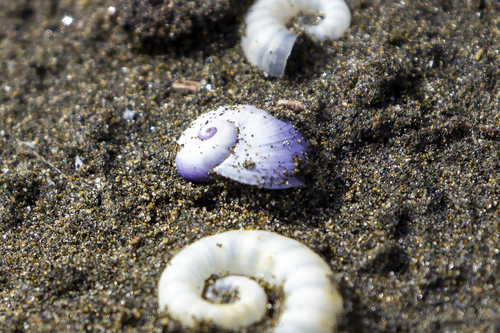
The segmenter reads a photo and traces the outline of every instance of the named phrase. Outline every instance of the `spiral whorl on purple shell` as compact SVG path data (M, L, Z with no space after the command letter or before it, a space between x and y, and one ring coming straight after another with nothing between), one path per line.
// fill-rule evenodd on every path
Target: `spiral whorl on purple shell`
M306 147L305 141L292 125L277 119L260 109L249 105L238 105L229 107L222 107L202 115L191 124L180 137L178 142L181 147L176 157L175 161L178 172L183 178L196 183L209 181L211 171L241 183L272 189L280 189L304 185L301 181L292 175L297 159L305 159Z

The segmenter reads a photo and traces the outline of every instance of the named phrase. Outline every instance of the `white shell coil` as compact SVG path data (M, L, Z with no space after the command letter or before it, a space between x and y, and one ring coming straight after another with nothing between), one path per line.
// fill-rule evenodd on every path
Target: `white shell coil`
M271 76L279 76L284 74L286 63L297 37L297 35L287 29L286 25L289 20L300 12L322 13L323 19L318 24L306 27L307 33L318 40L333 39L339 38L350 27L351 15L350 11L344 0L258 0L250 9L245 19L246 33L242 40L242 44L245 55L250 62Z
M273 286L282 286L284 293L284 303L280 304L282 312L273 332L286 333L332 332L335 328L337 316L342 310L342 299L331 280L332 272L328 265L315 253L306 246L297 241L271 232L237 230L203 238L190 245L177 254L168 264L161 276L158 289L159 309L167 311L187 327L194 327L197 321L206 320L224 328L234 330L251 325L262 320L266 314L267 298L265 293L256 281L251 278L263 280ZM233 303L217 304L211 302L217 295L211 288L218 289L218 294L237 289L239 294L239 300ZM203 294L206 281L214 274L225 278L220 279Z

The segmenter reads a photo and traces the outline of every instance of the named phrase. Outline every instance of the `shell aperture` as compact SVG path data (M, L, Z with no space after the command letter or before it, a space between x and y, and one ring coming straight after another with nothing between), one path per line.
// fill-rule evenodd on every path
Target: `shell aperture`
M302 243L287 237L271 232L256 230L234 230L200 239L182 250L171 260L162 274L158 286L159 310L168 311L184 325L194 328L196 321L211 320L216 325L232 330L251 325L263 319L266 313L268 301L267 296L260 285L254 279L258 279L272 286L282 286L284 294L284 299L281 305L281 313L272 332L279 333L287 333L332 332L336 324L337 316L342 310L342 299L331 279L333 272L322 258ZM238 302L219 304L214 303L213 287L219 295L232 290L238 290L239 298ZM203 295L205 282L215 274L221 277Z
M305 141L292 125L277 119L261 109L248 105L237 105L230 107L221 107L216 110L204 114L194 121L184 132L178 140L180 148L175 160L178 172L183 178L196 183L208 181L210 177L210 170L230 179L246 184L272 189L280 189L303 185L303 183L292 174L296 164L296 158L305 158L306 148Z
M250 62L271 76L279 76L284 74L286 63L298 36L287 29L286 23L301 11L306 12L321 13L325 16L318 24L305 27L307 33L318 40L333 39L339 38L350 27L351 15L350 11L344 0L258 0L251 7L245 19L246 29L246 34L242 39L242 44L245 55Z

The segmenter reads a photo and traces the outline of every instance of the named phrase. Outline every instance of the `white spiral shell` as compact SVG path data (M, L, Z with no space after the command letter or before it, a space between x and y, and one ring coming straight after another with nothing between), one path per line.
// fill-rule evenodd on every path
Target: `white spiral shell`
M271 76L279 76L284 73L287 60L296 41L297 35L287 29L285 25L290 19L302 11L306 12L321 13L325 16L319 24L306 27L307 33L319 40L339 38L350 26L351 14L349 9L344 0L258 0L251 8L245 19L246 27L246 34L242 39L242 44L245 55L250 62Z
M230 107L222 107L202 115L189 126L177 141L181 147L176 157L175 163L179 174L186 179L195 182L203 182L209 179L211 170L223 176L245 184L254 185L272 189L280 189L303 185L301 181L292 175L297 158L304 158L306 150L305 140L295 130L292 125L277 119L264 111L249 105L238 105Z
M271 232L237 230L203 238L190 245L177 254L168 264L161 276L158 289L159 309L168 311L186 326L193 327L197 321L211 320L217 325L227 329L238 329L255 323L263 319L268 301L265 293L256 281L250 278L262 280L273 286L282 286L284 293L284 301L281 305L282 311L274 332L285 333L331 332L335 328L337 316L342 311L342 299L331 280L332 272L328 265L315 253L306 246L292 239ZM202 296L206 280L214 274L227 277L218 280L211 288L218 289L218 294L237 289L240 297L237 302L222 305L209 302L215 297L210 289Z

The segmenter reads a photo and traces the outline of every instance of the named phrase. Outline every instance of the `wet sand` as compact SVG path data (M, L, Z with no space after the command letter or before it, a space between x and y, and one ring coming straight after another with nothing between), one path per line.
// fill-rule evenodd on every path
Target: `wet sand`
M499 255L500 139L500 4L496 1L347 1L353 15L351 29L339 40L316 45L307 39L300 42L283 79L269 79L245 60L239 41L242 18L249 2L237 6L231 1L208 1L196 11L185 1L173 1L171 7L156 0L139 7L140 1L21 1L0 3L0 199L0 332L90 331L95 332L185 332L168 314L158 313L156 284L169 259L183 247L202 237L237 228L272 230L305 243L330 264L345 302L338 329L342 332L494 332L500 329ZM294 124L307 140L309 161L302 174L306 187L274 191L245 186L215 175L208 184L193 185L178 177L174 163L176 140L189 123L203 113L224 104L252 104ZM180 91L172 86L177 79L204 82L202 90ZM277 105L280 99L300 100L307 108L298 112ZM135 111L134 120L123 119L125 110ZM67 27L61 22L66 14L74 20ZM204 324L199 331L219 331ZM77 155L84 165L75 168ZM248 331L263 331L266 325Z

